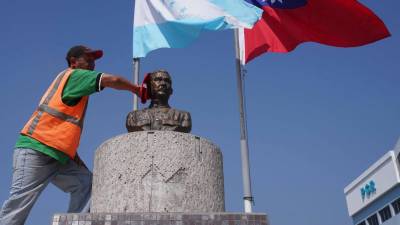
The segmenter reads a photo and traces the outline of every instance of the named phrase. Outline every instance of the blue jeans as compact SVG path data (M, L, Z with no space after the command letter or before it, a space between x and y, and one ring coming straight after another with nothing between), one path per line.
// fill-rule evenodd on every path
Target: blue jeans
M13 165L13 176L9 199L5 201L0 212L0 225L23 225L31 209L41 193L48 184L50 182L65 192L70 194L70 199L68 212L77 213L88 211L90 199L91 191L92 174L86 167L80 166L71 160L65 165L60 164L57 160L40 152L30 149L18 148L14 150Z

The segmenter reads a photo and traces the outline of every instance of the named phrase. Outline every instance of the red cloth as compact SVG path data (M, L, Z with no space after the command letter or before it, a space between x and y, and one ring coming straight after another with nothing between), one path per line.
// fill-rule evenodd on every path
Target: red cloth
M146 102L149 98L148 87L150 79L150 73L146 73L148 74L145 74L144 78L140 87L139 94L140 99L141 97L141 103L143 104L147 103Z
M390 34L384 23L370 10L355 0L309 0L305 6L293 9L279 9L268 6L263 6L264 13L261 20L256 23L253 29L245 29L244 33L245 47L245 63L266 52L288 52L293 50L301 43L310 41L338 47L350 47L359 46L374 42L389 36Z

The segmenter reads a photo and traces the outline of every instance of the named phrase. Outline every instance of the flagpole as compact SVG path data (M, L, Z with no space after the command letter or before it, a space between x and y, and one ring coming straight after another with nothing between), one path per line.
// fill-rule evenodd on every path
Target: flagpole
M254 200L252 195L251 186L250 168L249 157L249 153L247 135L247 124L245 110L245 99L243 93L243 65L241 61L240 52L239 34L239 30L235 28L234 33L235 46L236 60L237 82L238 97L239 101L240 123L240 140L241 152L242 170L243 186L244 198L243 196L244 203L244 207L245 213L252 213L252 204Z
M139 80L140 66L140 59L138 58L133 58L133 64L134 68L133 81L134 84L138 85ZM136 95L134 95L133 104L133 109L134 111L138 110L138 96Z

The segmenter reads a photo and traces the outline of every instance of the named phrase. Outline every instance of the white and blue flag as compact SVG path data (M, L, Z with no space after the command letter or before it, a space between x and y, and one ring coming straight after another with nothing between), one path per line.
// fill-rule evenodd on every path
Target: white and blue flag
M160 48L181 48L186 46L197 38L202 30L216 30L238 28L250 28L261 18L262 10L255 6L248 3L243 0L135 0L135 6L133 44L133 54L134 58L144 57L151 51Z

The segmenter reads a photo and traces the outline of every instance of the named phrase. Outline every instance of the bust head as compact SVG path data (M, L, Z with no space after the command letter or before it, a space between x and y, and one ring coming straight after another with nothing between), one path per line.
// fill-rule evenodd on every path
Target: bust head
M167 71L163 70L158 70L149 74L149 78L146 83L147 85L148 90L148 94L151 100L151 104L150 104L149 108L158 107L169 107L168 101L173 92L172 85L172 81L171 77Z

